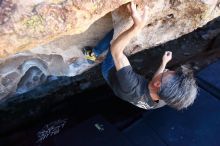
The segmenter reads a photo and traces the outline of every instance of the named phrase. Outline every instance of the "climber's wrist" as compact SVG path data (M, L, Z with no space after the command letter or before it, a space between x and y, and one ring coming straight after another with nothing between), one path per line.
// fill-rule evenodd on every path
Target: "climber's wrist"
M141 25L137 25L133 24L133 26L132 26L134 30L138 32L139 31L143 28L142 27Z

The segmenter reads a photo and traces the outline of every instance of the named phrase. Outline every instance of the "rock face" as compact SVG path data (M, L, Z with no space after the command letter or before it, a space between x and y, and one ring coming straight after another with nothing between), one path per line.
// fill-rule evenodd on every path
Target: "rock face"
M34 0L30 1L26 0L0 0L0 37L1 35L0 44L0 57L5 57L11 54L14 54L23 50L30 49L37 45L50 42L56 38L66 35L78 34L83 32L94 22L109 12L115 9L129 0L110 0L112 1L102 0L97 1L89 0Z
M97 64L90 65L83 57L81 49L85 46L94 46L106 33L112 29L112 22L111 15L106 15L105 17L99 20L92 25L87 31L80 34L69 36L63 37L45 45L39 46L32 49L31 50L16 54L2 60L0 64L0 99L9 96L13 95L16 93L20 94L32 89L36 86L46 81L47 76L51 75L56 76L75 76L92 67Z
M130 45L128 45L126 50L126 54L136 53L144 48L149 48L166 42L177 38L194 30L199 27L203 26L209 21L220 15L220 8L218 5L220 1L214 0L192 1L194 0L153 0L151 1L140 1L139 10L143 9L144 5L148 5L149 22L145 28L131 41ZM124 31L132 25L132 20L127 13L129 13L125 6L116 10L112 13L115 32L114 37L115 39L122 32Z
M127 28L132 25L132 21L125 6L121 6L130 0L101 0L97 1L89 0L46 0L34 0L30 1L24 0L0 0L0 91L0 99L32 89L36 86L46 81L48 75L59 76L74 76L81 73L95 65L91 65L83 58L81 50L82 46L93 46L110 30L114 27L115 32L114 39ZM125 52L128 56L141 50L146 49L179 37L192 31L220 15L220 0L137 0L140 12L145 4L148 6L149 22L143 30L129 44ZM112 11L112 19L110 14L103 16Z

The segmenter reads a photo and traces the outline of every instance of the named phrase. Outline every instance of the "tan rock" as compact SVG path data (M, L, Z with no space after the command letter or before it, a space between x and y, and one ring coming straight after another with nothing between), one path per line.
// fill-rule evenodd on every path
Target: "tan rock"
M140 12L142 10L144 5L148 6L149 19L149 23L144 28L137 36L133 38L129 45L127 47L125 53L128 54L135 53L144 49L146 49L166 42L175 39L196 29L204 25L208 22L214 19L215 17L220 16L220 10L218 6L219 0L203 0L199 1L189 0L169 0L171 1L163 0L146 1L140 1L139 8ZM132 20L127 13L129 13L125 6L123 6L113 12L113 20L115 32L114 39L122 32L128 28L132 25Z
M2 0L0 6L0 58L6 57L9 55L14 54L21 51L33 48L37 45L41 45L49 42L55 39L65 35L69 35L78 34L84 32L90 25L103 16L109 12L117 8L121 5L129 1L130 0L113 0L109 1L105 0L73 0L75 1L69 0L52 0L48 1L40 0L34 0L30 1L26 0Z
M96 43L103 38L106 33L112 29L112 22L111 15L109 14L100 19L90 26L88 30L80 34L62 37L45 45L39 46L24 52L13 55L7 58L1 60L0 65L0 99L19 93L23 93L31 89L44 82L45 82L45 76L51 75L56 76L74 76L79 74L92 67L97 64L90 65L84 58L81 49L85 46L95 46Z

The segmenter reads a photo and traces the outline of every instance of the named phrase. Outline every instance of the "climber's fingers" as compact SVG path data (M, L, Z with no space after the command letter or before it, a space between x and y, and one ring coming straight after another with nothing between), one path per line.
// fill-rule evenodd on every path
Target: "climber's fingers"
M148 10L149 10L148 6L145 6L144 8L144 12L142 18L144 21L147 21L149 17L148 14Z
M130 2L126 5L128 10L130 14L132 13L131 8L131 3Z
M135 3L133 1L132 3L131 1L130 6L131 13L133 17L138 16L137 8Z
M132 2L127 5L128 9L128 11L130 11L132 19L133 19L134 23L134 25L139 27L142 28L144 27L147 22L149 17L148 15L149 11L149 7L147 6L144 7L144 12L142 16L137 9L137 7L135 3L133 2Z

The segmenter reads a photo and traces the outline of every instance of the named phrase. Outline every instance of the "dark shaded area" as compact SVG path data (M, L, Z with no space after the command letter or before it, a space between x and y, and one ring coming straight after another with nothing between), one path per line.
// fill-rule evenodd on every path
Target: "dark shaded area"
M208 91L216 97L220 99L220 61L218 61L210 65L205 69L200 72L199 72L197 76L198 80L199 83L202 88Z
M49 123L54 120L61 119L68 119L68 124L64 127L67 129L78 124L84 120L89 118L97 114L104 115L106 119L110 122L115 124L119 129L122 129L128 125L137 118L138 118L140 114L143 110L135 107L121 100L117 97L115 97L111 90L108 86L102 86L99 88L97 88L74 96L74 98L70 98L58 103L54 103L52 100L52 96L51 99L50 105L44 101L42 101L39 107L34 106L37 103L26 103L26 108L28 104L28 109L34 109L37 111L27 111L22 113L26 116L24 117L20 117L21 121L17 120L15 121L11 121L10 126L13 122L15 125L19 122L24 122L22 118L26 118L25 124L20 124L20 126L7 133L4 133L8 135L1 135L2 138L5 137L3 142L12 145L18 143L22 145L27 146L36 142L37 140L36 133L46 124L44 123ZM41 116L35 116L35 118L28 118L27 115L31 117L30 112L32 112L35 114L38 112ZM4 128L10 129L10 127L6 127ZM28 140L25 138L28 137Z
M128 130L124 131L124 133L136 146L151 145L164 145L175 146L179 145L202 146L212 145L213 146L218 146L220 142L217 135L220 130L220 117L218 116L220 113L220 101L218 100L207 92L200 88L200 93L198 97L193 106L184 111L178 112L170 108L163 108L153 111L153 113L142 118L136 123L131 126Z
M114 146L132 146L125 136L124 136L112 125L100 117L98 116L93 118L82 123L76 127L68 129L65 133L54 138L54 145L59 146L65 145L78 146L91 146L95 145ZM86 132L81 132L83 131L88 131Z

